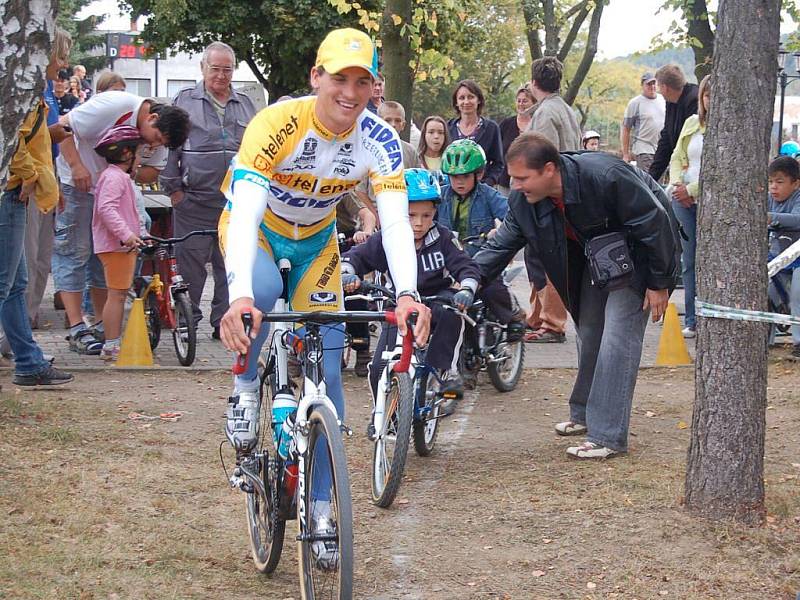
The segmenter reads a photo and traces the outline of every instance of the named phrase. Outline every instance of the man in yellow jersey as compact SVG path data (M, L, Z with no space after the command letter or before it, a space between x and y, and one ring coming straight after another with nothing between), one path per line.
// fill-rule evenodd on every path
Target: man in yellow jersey
M282 258L290 259L289 301L293 310L340 310L343 302L335 224L335 205L363 179L368 177L376 194L384 245L393 282L398 290L397 314L401 333L406 329L405 320L414 310L420 314L413 332L418 343L426 342L430 325L430 311L418 301L415 245L409 219L399 134L381 118L366 110L377 72L377 55L370 37L354 28L331 31L321 44L309 78L316 95L277 103L262 110L248 125L237 157L233 160L225 186L229 200L220 221L220 240L226 256L230 307L221 320L220 338L228 349L252 355L246 374L236 376L227 414L226 435L237 451L250 451L258 437L259 391L256 358L267 336L268 326L261 326L262 311L271 311L283 288L276 264ZM324 369L328 393L342 419L345 413L341 377L341 354L344 343L344 326L329 329L324 338ZM331 527L328 497L314 497L320 506L312 511L314 530L323 532ZM335 564L337 551L334 544L320 541L315 551L321 564ZM242 325L243 313L252 313L254 325L249 338ZM312 487L325 490L324 480L331 475L318 468L321 485Z

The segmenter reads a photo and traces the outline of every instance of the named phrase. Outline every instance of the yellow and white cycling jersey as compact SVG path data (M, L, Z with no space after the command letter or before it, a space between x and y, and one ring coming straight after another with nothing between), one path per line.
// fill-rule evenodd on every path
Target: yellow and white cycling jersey
M258 113L247 127L238 155L234 159L222 188L229 200L225 212L230 212L233 190L239 180L247 180L268 190L267 208L261 227L297 240L305 237L304 226L335 219L335 205L362 180L368 176L377 195L384 191L405 192L401 146L397 132L379 117L366 110L360 115L351 129L339 135L331 134L315 116L316 97L310 96L271 105Z

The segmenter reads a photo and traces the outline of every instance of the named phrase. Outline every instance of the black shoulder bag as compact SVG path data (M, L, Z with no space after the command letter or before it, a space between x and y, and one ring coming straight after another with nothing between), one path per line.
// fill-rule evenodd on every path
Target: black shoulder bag
M635 270L633 260L624 233L620 232L612 232L587 239L573 226L566 216L566 209L564 213L565 222L571 227L579 241L583 246L589 269L592 284L603 290L612 291L626 287L632 282Z

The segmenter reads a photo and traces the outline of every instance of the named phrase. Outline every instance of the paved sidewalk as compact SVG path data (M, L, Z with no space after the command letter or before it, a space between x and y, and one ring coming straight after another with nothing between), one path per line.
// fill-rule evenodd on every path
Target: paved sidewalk
M55 356L57 365L66 368L106 368L107 366L99 357L83 356L69 350L65 337L67 333L64 324L64 311L56 311L53 307L52 278L44 297L40 322L43 327L33 333L45 352ZM206 316L199 326L198 337L197 358L191 368L200 369L229 369L232 363L232 355L226 351L220 342L211 338L212 331L207 318L213 293L213 279L209 273L203 296L201 308ZM577 358L574 327L570 319L567 332L567 342L558 344L526 344L525 366L531 368L573 368L577 366ZM166 329L162 334L160 344L154 352L154 363L160 367L181 368L175 354L171 333ZM661 328L660 324L650 323L646 331L642 362L642 366L652 366L655 360ZM528 307L529 287L524 275L516 278L512 289L523 306ZM677 304L679 312L683 314L683 290L676 290L671 299ZM694 340L688 340L689 351L694 356Z

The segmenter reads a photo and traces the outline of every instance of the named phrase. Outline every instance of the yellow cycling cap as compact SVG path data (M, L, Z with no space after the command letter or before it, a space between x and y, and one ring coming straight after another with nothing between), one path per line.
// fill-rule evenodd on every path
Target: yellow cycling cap
M326 72L333 74L349 67L360 67L369 72L375 79L378 75L378 63L377 52L371 39L366 33L352 28L344 28L331 31L322 42L319 47L315 64L316 68L322 66Z

